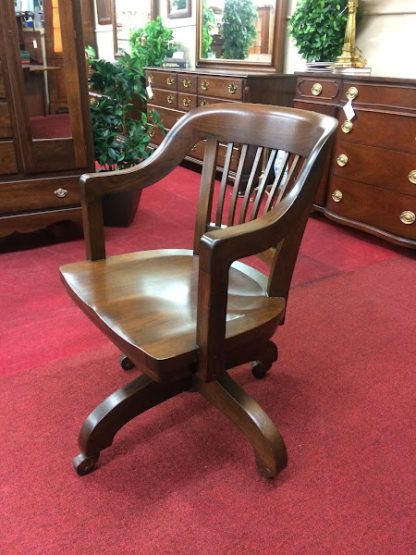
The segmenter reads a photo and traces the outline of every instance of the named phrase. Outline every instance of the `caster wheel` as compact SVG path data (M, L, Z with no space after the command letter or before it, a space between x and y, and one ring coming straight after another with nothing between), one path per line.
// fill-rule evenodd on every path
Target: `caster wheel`
M260 361L253 361L251 370L252 374L256 379L260 379L264 378L271 366L272 365L267 366Z
M133 362L126 356L125 355L121 355L120 358L120 365L123 370L127 371L132 370L135 366Z
M75 470L79 476L83 476L93 471L95 468L96 463L98 459L98 456L88 456L82 453L73 458L73 466Z

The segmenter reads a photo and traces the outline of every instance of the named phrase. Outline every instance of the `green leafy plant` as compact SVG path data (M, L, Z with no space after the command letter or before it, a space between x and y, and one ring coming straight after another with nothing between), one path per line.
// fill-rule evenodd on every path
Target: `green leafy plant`
M131 55L134 62L138 67L143 69L148 66L155 67L160 67L166 57L171 57L176 49L176 44L173 38L172 30L164 26L160 16L155 19L150 21L142 28L137 29L132 32L129 39L131 50Z
M143 75L143 71L129 54L124 53L115 63L91 57L92 51L88 51L88 60L90 67L90 88L93 94L93 98L90 107L95 154L95 158L100 166L100 170L122 169L132 166L149 155L150 129L154 126L164 129L160 122L158 114L154 112L148 115L146 111L147 95Z
M211 8L206 6L206 0L203 0L202 5L202 23L201 46L201 58L208 58L211 50L212 38L212 30L215 25L215 17L213 12Z
M300 0L298 3L289 23L289 32L299 52L307 62L318 61L334 61L337 56L341 54L343 45L348 13L346 0Z
M252 0L225 0L221 30L221 34L224 40L222 54L222 58L229 59L246 59L248 51L255 39L256 35L256 25L257 13Z

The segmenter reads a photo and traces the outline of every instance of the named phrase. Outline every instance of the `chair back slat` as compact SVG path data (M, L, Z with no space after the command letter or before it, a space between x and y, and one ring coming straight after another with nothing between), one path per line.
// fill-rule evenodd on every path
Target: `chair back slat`
M255 155L246 187L241 208L239 222L240 224L245 222L247 216L249 203L252 197L256 184L255 178L260 174L260 165L264 150L262 146L257 146Z
M237 201L239 197L239 191L242 180L243 173L247 155L248 149L248 144L242 145L236 174L234 182L232 189L230 206L228 212L227 226L232 226L234 223L234 219L236 211L237 205Z
M215 224L219 227L222 221L225 199L229 177L230 168L234 144L231 142L227 144L224 164L223 168L222 175L220 190L217 206L215 220Z

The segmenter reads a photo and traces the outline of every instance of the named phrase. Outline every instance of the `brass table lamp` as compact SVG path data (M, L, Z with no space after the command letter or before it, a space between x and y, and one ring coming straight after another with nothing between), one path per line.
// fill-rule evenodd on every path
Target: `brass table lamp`
M343 48L341 55L337 57L334 66L336 68L361 68L365 67L367 62L355 44L356 34L356 17L358 5L358 0L348 0L348 15Z

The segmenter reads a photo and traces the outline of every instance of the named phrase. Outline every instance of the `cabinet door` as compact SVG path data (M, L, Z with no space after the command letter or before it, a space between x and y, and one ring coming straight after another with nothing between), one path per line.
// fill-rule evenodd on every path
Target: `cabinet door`
M21 172L27 175L40 173L81 169L92 169L92 143L89 114L87 80L83 47L81 17L79 3L74 0L44 0L45 27L38 33L38 39L32 42L33 54L27 64L21 65L21 51L24 50L26 33L34 33L24 26L24 19L18 16L12 2L5 2L0 20L0 47L4 69L8 76L10 110L14 118L15 139L19 145L22 162ZM54 102L59 97L59 110Z

